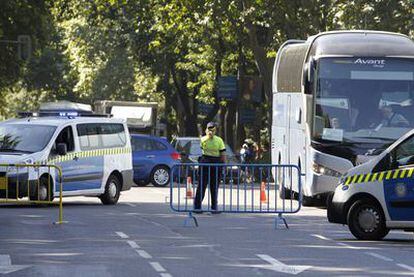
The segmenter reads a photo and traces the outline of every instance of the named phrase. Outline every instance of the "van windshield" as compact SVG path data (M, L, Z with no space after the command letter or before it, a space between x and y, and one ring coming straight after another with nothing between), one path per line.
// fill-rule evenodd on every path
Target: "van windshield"
M0 152L10 152L27 153L31 153L38 152L45 148L57 128L54 126L37 125L23 124L0 124Z

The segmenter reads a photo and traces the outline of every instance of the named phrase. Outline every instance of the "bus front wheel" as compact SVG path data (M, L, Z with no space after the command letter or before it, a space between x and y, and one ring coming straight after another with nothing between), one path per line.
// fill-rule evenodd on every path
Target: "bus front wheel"
M364 200L358 200L353 204L349 210L347 220L349 228L351 232L357 239L364 240L380 240L386 236L390 230L386 228L385 217L381 208L377 203L369 199Z

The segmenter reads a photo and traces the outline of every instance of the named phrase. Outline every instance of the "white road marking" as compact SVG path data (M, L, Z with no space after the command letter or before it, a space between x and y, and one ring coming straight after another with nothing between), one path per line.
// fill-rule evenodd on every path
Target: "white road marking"
M144 250L139 250L137 249L136 251L142 258L147 259L151 259L152 257L149 253Z
M125 203L127 205L132 207L136 207L136 205L132 203L127 203L129 202Z
M259 258L271 264L259 265L244 265L247 267L253 267L271 270L279 272L291 274L296 275L312 267L310 266L302 266L298 265L292 266L287 265L279 261L268 255L262 254L256 254Z
M11 264L11 259L9 255L0 255L0 266L10 266Z
M377 258L382 260L390 262L395 261L392 259L387 257L376 253L370 252L365 252L366 254Z
M410 271L414 272L414 268L410 266L403 264L397 264L397 266L401 267Z
M128 240L127 242L132 248L137 249L141 247L134 241Z
M363 247L355 247L348 244L343 243L339 242L337 244L341 246L343 246L349 249L360 250L365 248Z
M22 265L12 265L10 255L0 255L0 274L7 274L20 270L21 270L26 268L30 266Z
M324 240L330 241L332 240L328 238L318 234L312 234L311 236Z
M124 238L129 238L129 236L122 232L115 232L119 237Z
M152 257L149 253L144 250L139 249L140 247L135 241L131 240L126 240L127 244L137 252L142 258L147 259L152 259ZM149 262L149 264L153 267L155 271L160 272L161 277L172 277L172 275L168 273L164 267L158 262ZM2 255L0 255L0 273L2 273L3 264L6 266L11 264L10 256L6 255L2 259ZM115 232L119 237L124 238L129 238L129 236L122 232L117 231L119 232Z
M166 271L164 267L162 267L162 265L160 263L156 262L150 262L150 264L154 269L155 271L160 272L164 272Z

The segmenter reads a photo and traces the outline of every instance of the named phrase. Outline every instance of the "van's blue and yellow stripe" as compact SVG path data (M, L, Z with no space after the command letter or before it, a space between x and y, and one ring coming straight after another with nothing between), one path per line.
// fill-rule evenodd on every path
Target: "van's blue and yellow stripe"
M406 169L399 169L387 171L373 173L363 174L359 174L351 176L345 177L345 179L343 183L343 185L349 185L353 184L371 182L387 180L391 180L407 178L414 177L414 168L408 168Z
M63 156L58 156L53 158L46 161L35 163L38 164L50 164L59 163L72 160L76 157L79 159L86 158L102 156L124 154L131 153L131 148L127 147L120 147L118 148L114 148L100 149L84 151L79 152L69 153Z

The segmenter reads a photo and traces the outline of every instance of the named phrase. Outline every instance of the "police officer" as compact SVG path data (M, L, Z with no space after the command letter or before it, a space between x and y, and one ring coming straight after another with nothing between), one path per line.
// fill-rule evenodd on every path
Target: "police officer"
M201 204L205 195L206 188L209 184L211 196L211 209L213 213L218 213L217 206L217 197L220 174L222 167L218 166L200 166L200 182L197 188L194 204L194 210L196 213L201 212ZM220 137L215 135L217 130L217 126L214 122L210 122L207 124L206 135L201 138L200 144L202 151L202 156L200 160L200 163L218 164L225 163L226 159L225 153L226 149L224 142Z

